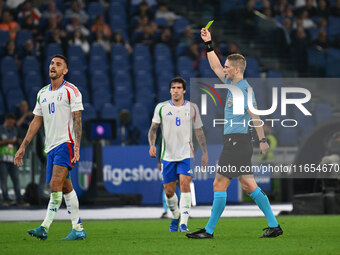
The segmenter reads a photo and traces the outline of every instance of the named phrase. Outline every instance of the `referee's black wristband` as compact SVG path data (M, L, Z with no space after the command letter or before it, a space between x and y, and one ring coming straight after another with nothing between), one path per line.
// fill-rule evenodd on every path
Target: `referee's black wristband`
M206 51L209 52L213 51L214 50L213 47L211 39L210 41L205 42Z

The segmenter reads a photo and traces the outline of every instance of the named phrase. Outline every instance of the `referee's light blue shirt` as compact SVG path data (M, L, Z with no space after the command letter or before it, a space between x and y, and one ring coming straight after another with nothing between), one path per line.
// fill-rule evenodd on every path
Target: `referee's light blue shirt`
M248 88L252 88L246 80L241 80L236 84L234 85L241 89L243 93L244 97L244 114L242 115L234 115L233 112L233 96L229 89L228 92L225 107L225 119L228 122L224 124L224 134L230 134L239 133L243 134L248 133L248 122L251 118L251 117L247 111L248 107ZM253 90L252 94L253 102L253 106L257 105L256 104L255 96ZM226 80L226 84L231 85L231 81Z

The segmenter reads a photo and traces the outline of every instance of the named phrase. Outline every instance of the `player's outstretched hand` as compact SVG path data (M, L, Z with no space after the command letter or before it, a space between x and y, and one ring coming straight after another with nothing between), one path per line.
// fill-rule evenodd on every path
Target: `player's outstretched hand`
M156 147L155 146L151 146L149 150L149 155L153 158L157 157L156 156Z
M260 148L262 155L264 155L268 152L269 148L269 146L267 142L265 143L260 143Z
M75 145L74 150L74 156L72 160L71 159L71 163L77 163L79 160L80 156L79 151L79 147L76 147Z
M201 165L205 167L208 165L208 154L207 153L203 153L201 161Z
M211 39L211 33L209 32L210 31L204 28L202 28L201 31L201 37L204 42L210 41Z
M23 165L23 158L25 153L25 149L21 148L20 147L16 154L14 160L14 165L18 166L19 167Z

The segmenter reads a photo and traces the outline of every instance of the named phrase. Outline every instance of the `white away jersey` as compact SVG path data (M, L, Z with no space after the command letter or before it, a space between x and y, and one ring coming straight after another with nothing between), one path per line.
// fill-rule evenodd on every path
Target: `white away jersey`
M82 95L76 86L66 81L65 80L58 89L54 91L51 90L51 84L44 87L38 92L36 105L33 112L36 115L43 116L45 135L45 152L47 153L54 148L65 142L74 143L75 136L73 126L72 112L83 110L82 99Z
M168 161L180 161L184 159L193 157L192 131L203 126L197 105L186 100L183 105L178 107L176 106L170 100L158 104L155 109L152 122L161 124L162 136L162 142L161 159Z

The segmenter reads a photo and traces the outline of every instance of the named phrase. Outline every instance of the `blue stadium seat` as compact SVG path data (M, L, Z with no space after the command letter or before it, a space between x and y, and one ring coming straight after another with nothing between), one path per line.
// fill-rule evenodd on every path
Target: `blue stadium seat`
M152 112L155 106L154 94L153 92L146 89L142 89L144 90L138 90L136 91L136 95L135 99L136 103L140 103L143 104L146 109L150 112Z
M100 45L96 44L94 45L92 45L90 51L90 58L95 57L93 56L98 56L104 58L108 57L107 56L105 49Z
M187 52L189 47L188 44L184 43L179 43L176 47L176 57L182 56L183 55Z
M96 119L97 117L97 116L96 112L94 108L91 104L85 103L84 105L83 103L84 111L82 113L82 120L83 124L87 121L92 119Z
M9 33L7 31L1 30L0 31L0 57L3 56L6 52L6 45L7 43L10 39Z
M166 28L170 26L168 22L165 18L155 18L154 22L159 26L157 27Z
M124 72L117 72L114 76L114 81L113 79L114 84L114 88L124 88L132 93L132 82L131 77L128 73Z
M149 112L147 108L141 103L136 103L132 108L131 114L132 118L132 124L138 128L139 130L143 129L147 129L150 125L150 121Z
M104 90L111 91L110 81L108 76L107 72L100 71L96 71L91 74L91 90L93 94L96 90Z
M124 13L119 13L121 14L111 14L109 17L109 25L112 32L119 31L123 34L124 34L127 29L127 26L126 17ZM126 39L125 37L124 39Z
M114 101L116 106L118 110L125 109L131 110L132 106L132 97L133 97L130 91L126 90L123 88L116 88L115 90L114 97Z
M165 72L169 73L173 73L174 69L174 66L172 60L167 57L163 57L156 59L154 67L155 67L155 73L157 76L161 73Z
M27 96L28 94L28 101L30 109L32 109L33 110L36 104L37 99L37 95L39 91L42 87L40 86L36 86L32 88L28 91Z
M42 86L43 83L41 73L39 72L29 71L31 72L27 72L24 77L24 85L25 91L29 96L29 91L33 89L35 87Z
M21 89L17 89L15 90L11 90L6 93L7 107L8 110L12 112L14 112L19 103L25 99L24 96L23 91L22 93Z
M189 26L189 22L188 19L187 19L183 17L179 18L178 18L174 20L173 26L173 30L175 34L176 37L180 36L183 32L186 27Z
M5 94L10 91L13 90L21 90L20 85L20 77L17 73L13 72L2 73L2 89Z
M157 97L157 101L161 102L169 100L171 96L169 91L168 87L164 87L159 89L158 88Z
M45 55L45 61L48 61L48 63L50 62L53 55L59 54L63 54L63 51L60 45L55 43L51 43L46 46Z
M3 99L3 96L0 90L0 117L4 117L3 116L5 113L6 112L5 103Z
M87 66L86 61L85 63L79 58L73 58L75 57L68 59L69 65L69 73L78 72L82 72L84 74L86 70Z
M87 11L90 18L90 19L94 20L97 15L104 15L104 10L101 4L97 2L92 2L88 4L88 6Z
M117 122L118 120L118 110L114 105L110 103L105 103L101 109L100 115L102 119L116 119Z
M96 56L92 56L90 59L89 64L90 73L92 73L96 71L105 71L105 73L108 69L108 64L107 57Z
M315 107L315 120L317 124L319 124L332 118L333 113L331 105L327 103L317 103Z
M31 32L28 30L19 30L16 35L16 38L15 38L17 50L21 51L23 48L24 43L28 40L33 40L33 38Z
M326 76L329 77L340 77L340 67L339 69L340 63L340 50L338 49L333 48L329 48L327 52L326 63Z
M151 57L149 49L146 45L139 43L140 44L135 44L133 53L133 57L134 59L139 56L143 57L149 61L151 61Z
M319 76L323 76L325 73L326 61L326 57L324 52L315 48L308 48L307 52L308 60L308 67L310 74L311 74L318 77Z
M32 56L28 56L24 58L22 62L22 71L24 76L29 72L35 72L39 73L41 72L40 65L36 57Z
M328 18L328 35L332 37L336 35L340 34L340 17L332 17L332 16Z
M258 62L256 58L252 57L246 57L247 67L246 65L245 73L245 77L253 77L255 78L260 77L260 71Z
M302 113L298 108L294 106L292 109L293 111L293 115L294 119L298 122L298 126L297 127L300 133L300 136L304 137L309 134L312 129L313 129L315 125L314 124L313 116L307 116ZM311 105L307 103L303 105L305 106L305 108L312 114Z
M154 59L156 60L160 57L165 57L170 59L171 61L171 53L170 49L167 45L162 43L159 43L155 45L154 50Z
M112 91L108 90L98 89L100 90L96 90L92 93L93 105L96 111L98 111L102 108L104 104L109 103L111 103L112 97L111 92Z
M152 75L148 72L145 72L140 70L135 76L135 86L136 90L144 89L147 88L152 90L153 92L153 83L154 83Z
M201 58L199 62L198 71L199 69L200 77L205 78L209 78L216 77L216 75L212 70L210 67L209 62L207 58Z
M82 100L83 104L86 103L90 103L90 98L89 93L87 88L83 87L78 87L78 89L80 92L82 96Z
M182 56L178 58L177 65L177 73L180 73L185 70L186 71L192 73L194 72L194 69L192 61L189 57L183 56Z
M15 72L16 74L18 73L18 69L15 61L14 58L7 56L8 57L3 57L1 61L1 74L4 74L8 72Z
M86 56L84 52L80 46L78 45L69 45L67 49L67 56L69 61L74 58L79 59L84 63L82 64L86 64Z

